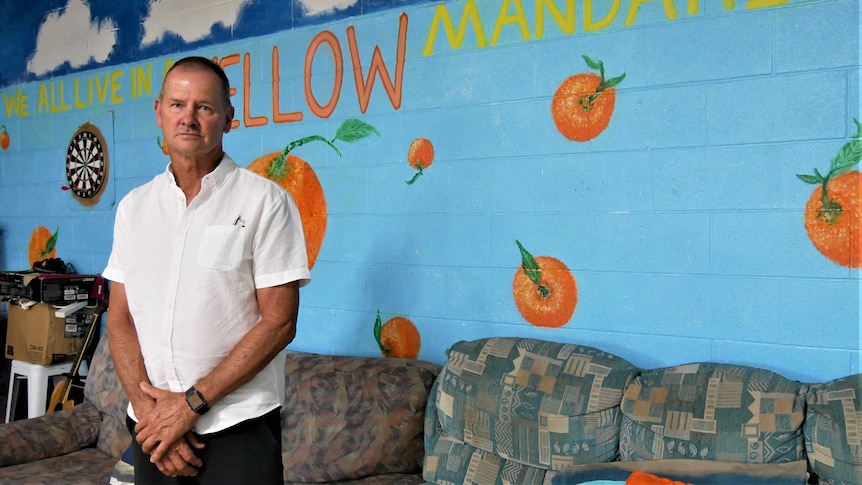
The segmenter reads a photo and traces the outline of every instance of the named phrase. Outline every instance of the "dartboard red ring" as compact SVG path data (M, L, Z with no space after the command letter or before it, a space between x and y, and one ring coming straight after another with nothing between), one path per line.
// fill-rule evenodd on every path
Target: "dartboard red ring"
M90 123L84 123L70 140L66 156L66 176L69 188L75 197L83 203L94 203L97 196L105 184L108 172L108 163L107 144L99 129Z

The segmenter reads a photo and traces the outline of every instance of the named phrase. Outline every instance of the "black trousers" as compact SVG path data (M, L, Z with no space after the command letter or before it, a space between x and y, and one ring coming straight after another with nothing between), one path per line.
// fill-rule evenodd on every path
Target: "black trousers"
M135 474L135 483L139 485L229 485L245 483L283 485L283 465L282 458L280 409L276 409L261 417L245 421L227 429L212 434L198 435L199 440L206 445L202 450L192 449L203 462L196 477L168 477L162 474L145 453L135 439L136 435L134 431L135 422L127 415L126 424L132 436L132 443Z

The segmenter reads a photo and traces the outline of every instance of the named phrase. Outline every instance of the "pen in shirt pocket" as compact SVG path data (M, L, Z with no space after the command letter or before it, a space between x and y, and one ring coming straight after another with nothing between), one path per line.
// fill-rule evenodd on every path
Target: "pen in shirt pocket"
M234 227L235 226L245 227L244 221L242 221L241 216L239 214L233 223Z

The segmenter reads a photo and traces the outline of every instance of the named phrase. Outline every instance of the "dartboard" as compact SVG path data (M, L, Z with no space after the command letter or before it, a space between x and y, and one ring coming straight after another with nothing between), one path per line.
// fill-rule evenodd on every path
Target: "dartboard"
M80 127L72 138L68 146L66 158L66 175L69 188L75 197L81 199L91 199L97 195L106 181L108 168L108 158L106 150L106 142L98 128L91 124L86 123Z

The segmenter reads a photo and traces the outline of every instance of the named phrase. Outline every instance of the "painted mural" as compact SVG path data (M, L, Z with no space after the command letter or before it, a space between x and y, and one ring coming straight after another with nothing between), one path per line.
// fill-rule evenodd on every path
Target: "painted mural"
M38 226L33 231L28 242L27 248L28 262L28 268L32 268L34 264L40 261L57 257L57 243L59 236L59 229L52 233L46 226Z
M564 80L553 95L551 103L551 112L554 123L561 134L570 140L583 142L593 139L606 129L610 122L615 104L615 86L625 78L625 73L619 76L608 79L605 78L605 69L602 61L595 61L584 54L583 58L588 66L599 73L584 73L573 75Z
M310 135L291 142L280 152L269 153L256 159L249 165L248 169L278 183L293 197L297 204L302 222L307 248L309 268L312 269L315 263L325 236L327 221L326 201L323 189L313 168L307 162L291 153L294 149L313 142L321 142L327 145L341 157L341 153L335 142L351 143L362 139L372 134L379 134L373 126L356 119L348 119L341 124L331 140L319 135Z
M223 43L326 22L360 14L367 14L403 5L429 2L376 0L360 2L356 0L299 0L288 2L277 0L231 0L216 2L209 0L128 0L119 5L111 0L37 0L24 5L6 2L0 12L8 45L4 50L5 58L0 68L0 86L53 77L97 68L135 62L141 59L168 55L183 49Z
M855 268L862 268L862 173L852 169L857 166L862 156L862 124L858 119L854 119L857 131L852 140L846 143L832 160L828 172L824 175L816 168L808 175L796 174L799 179L809 184L816 185L805 207L805 228L810 239L819 252L830 260L840 265Z
M298 203L308 247L313 283L303 290L297 350L442 360L454 341L511 334L585 344L616 353L645 368L704 360L764 366L805 381L862 372L862 312L860 308L862 141L860 102L860 6L857 0L654 1L650 0L292 0L132 0L121 5L105 0L47 0L0 7L9 28L0 75L0 244L2 265L17 270L47 256L68 259L82 272L101 272L108 257L115 204L131 188L164 170L167 152L151 114L164 72L182 55L213 57L227 72L237 116L224 142L233 159L284 187ZM83 125L99 128L111 166L82 145L70 163L68 155ZM826 29L851 33L840 39L820 35Z
M556 328L567 324L574 314L578 298L576 281L564 262L550 256L534 257L519 241L515 241L521 253L522 259L520 266L515 274L513 285L513 297L518 310L525 320L536 326Z
M407 318L402 316L396 316L389 319L383 324L382 321L379 311L378 311L373 330L374 337L380 349L381 353L384 357L395 358L409 358L414 359L418 357L421 346L421 337L418 330L413 322Z

